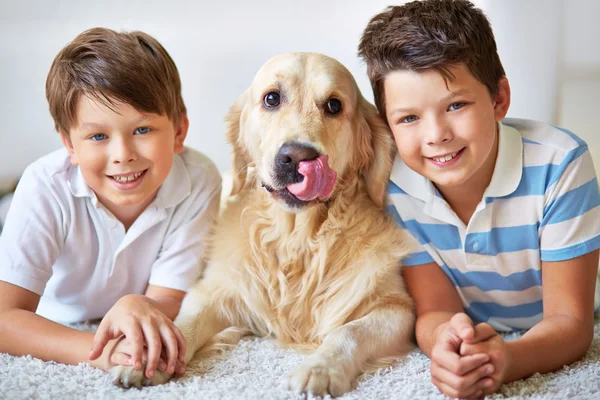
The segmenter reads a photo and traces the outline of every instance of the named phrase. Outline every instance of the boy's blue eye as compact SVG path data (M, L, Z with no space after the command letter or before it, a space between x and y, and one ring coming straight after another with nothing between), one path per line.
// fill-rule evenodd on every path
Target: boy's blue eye
M135 134L146 134L150 132L150 128L146 127L140 127L135 130Z
M410 115L410 116L405 117L400 120L401 123L411 123L419 119L418 118L418 117L414 115Z
M91 138L91 140L96 141L101 141L106 139L106 135L101 133L97 133L99 134L94 134Z
M450 111L454 111L462 108L466 104L463 102L458 102L450 105L449 109Z

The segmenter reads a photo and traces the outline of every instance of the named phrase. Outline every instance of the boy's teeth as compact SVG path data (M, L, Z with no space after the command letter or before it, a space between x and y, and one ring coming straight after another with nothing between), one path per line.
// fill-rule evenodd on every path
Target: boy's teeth
M459 152L454 152L454 153L447 155L443 157L433 157L434 160L438 162L445 162L449 161L454 158L457 154Z
M114 177L112 178L121 183L125 183L133 181L141 176L142 172L138 172L136 173L131 175L125 176L112 176Z

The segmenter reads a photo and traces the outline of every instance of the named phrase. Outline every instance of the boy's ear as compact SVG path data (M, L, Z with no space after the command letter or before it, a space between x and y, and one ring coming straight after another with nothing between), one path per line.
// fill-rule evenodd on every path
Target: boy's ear
M494 99L494 113L496 121L501 121L506 115L508 111L510 104L511 96L509 83L507 77L503 77L498 81L498 86L497 93Z
M79 163L76 153L69 136L61 130L59 133L63 144L69 153L71 161L72 166L77 166Z
M177 154L183 151L185 138L186 138L189 126L189 121L186 113L182 113L180 120L179 125L175 127L174 149L174 153Z

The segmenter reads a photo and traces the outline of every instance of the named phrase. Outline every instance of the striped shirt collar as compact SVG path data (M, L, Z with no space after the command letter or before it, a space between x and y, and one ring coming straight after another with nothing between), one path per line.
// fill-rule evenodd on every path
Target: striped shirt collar
M499 139L498 152L492 178L489 185L484 194L484 198L501 197L509 195L515 191L519 185L522 176L523 160L523 146L521 134L515 128L499 123ZM412 170L403 162L399 156L396 156L391 174L391 181L411 196L419 199L427 203L431 203L436 196L436 189L431 181Z

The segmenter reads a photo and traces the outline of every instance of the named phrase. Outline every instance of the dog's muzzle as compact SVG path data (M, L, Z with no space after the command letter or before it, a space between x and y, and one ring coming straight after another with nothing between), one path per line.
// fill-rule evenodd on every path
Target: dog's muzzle
M328 155L320 155L318 151L311 146L295 142L289 142L282 145L274 159L273 186L263 182L262 186L269 192L294 207L299 207L313 201L326 202L331 194L336 181L337 173L328 166Z

